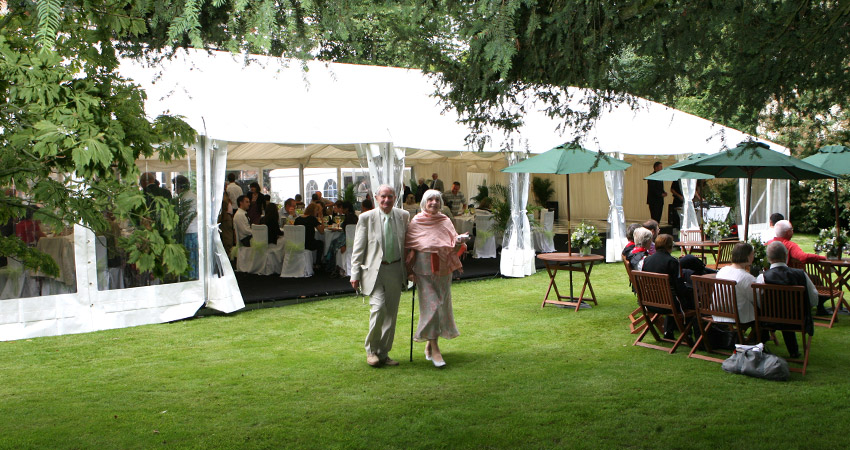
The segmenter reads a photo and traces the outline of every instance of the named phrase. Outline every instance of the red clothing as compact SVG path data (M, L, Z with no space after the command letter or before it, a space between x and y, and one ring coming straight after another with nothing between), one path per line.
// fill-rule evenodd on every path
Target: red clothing
M799 245L787 239L779 237L776 237L768 242L768 246L771 242L778 241L780 242L785 246L788 251L789 258L788 265L792 267L800 267L807 263L826 259L826 257L821 255L807 253L802 250Z
M23 219L15 226L15 233L23 242L28 244L35 243L41 235L41 231L38 223L30 219Z

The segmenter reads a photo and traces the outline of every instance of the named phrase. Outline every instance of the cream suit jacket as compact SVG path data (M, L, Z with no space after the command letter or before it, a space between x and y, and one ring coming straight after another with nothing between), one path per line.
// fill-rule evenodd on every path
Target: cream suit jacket
M372 294L383 257L383 220L379 209L374 209L360 215L357 223L352 254L351 280L360 280L362 292L366 295ZM391 215L396 238L398 242L399 256L403 259L405 238L409 217L409 212L398 208L393 208ZM398 282L403 286L407 286L407 277L403 260L401 260L403 276Z

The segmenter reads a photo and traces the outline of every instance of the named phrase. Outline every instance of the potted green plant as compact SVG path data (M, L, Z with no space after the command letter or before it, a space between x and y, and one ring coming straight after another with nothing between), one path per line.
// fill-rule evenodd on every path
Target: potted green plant
M827 229L821 229L819 234L814 243L814 248L816 253L824 253L828 259L841 259L842 254L848 251L848 236L847 231L843 231L836 237L835 229L829 228Z
M590 254L592 249L597 249L602 247L602 241L598 234L596 227L592 225L582 222L575 231L572 232L571 237L571 241L572 247L580 249L580 256L586 256Z
M555 193L552 180L538 177L533 177L531 185L532 191L536 200L536 203L543 208L547 208L545 207Z
M748 241L753 248L754 256L753 262L750 268L750 273L756 277L769 267L769 263L766 257L766 245L758 238L752 238Z

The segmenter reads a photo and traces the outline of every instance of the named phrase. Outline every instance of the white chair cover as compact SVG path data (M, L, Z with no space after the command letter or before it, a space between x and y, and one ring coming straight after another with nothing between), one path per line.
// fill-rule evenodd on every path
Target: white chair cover
M535 249L538 253L547 253L555 251L554 242L554 234L553 230L554 226L554 211L542 211L542 225L534 228L533 233L533 238Z
M281 269L280 276L284 278L299 277L309 277L313 275L313 252L305 249L305 227L302 225L286 225L284 228L284 251L283 264Z
M268 248L268 230L266 225L252 225L251 247L240 247L238 251L237 262L237 271L259 274L263 271L265 265L266 255Z
M476 233L473 258L496 258L496 246L493 228L494 218L492 215L476 215L474 221L475 221Z
M284 253L284 238L280 235L275 244L269 244L266 253L264 266L260 274L263 275L272 275L279 274L283 265Z
M337 252L336 259L336 265L341 268L346 276L351 276L351 258L355 232L356 228L356 225L350 224L345 227L346 243L346 249L345 253Z

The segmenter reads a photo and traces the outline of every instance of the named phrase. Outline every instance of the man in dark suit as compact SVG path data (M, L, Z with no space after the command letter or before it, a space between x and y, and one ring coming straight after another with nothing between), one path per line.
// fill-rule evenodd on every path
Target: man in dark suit
M809 306L805 308L805 327L808 334L812 335L814 330L810 307L818 305L818 293L805 271L788 267L786 263L788 252L782 242L774 241L767 245L766 255L771 267L757 278L757 283L761 283L796 286L805 286ZM782 331L783 339L791 358L798 358L800 355L795 333L790 331Z
M663 181L649 180L647 182L647 204L649 205L650 215L652 219L659 223L660 223L664 205L664 198L667 194L664 190ZM656 161L653 166L654 173L662 170L663 166L660 161Z
M420 203L422 198L423 197L425 192L429 189L428 185L425 183L425 179L423 178L419 178L418 183L418 184L415 195L415 199L417 203Z

